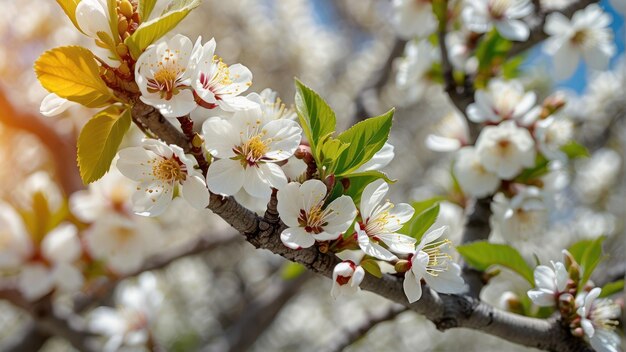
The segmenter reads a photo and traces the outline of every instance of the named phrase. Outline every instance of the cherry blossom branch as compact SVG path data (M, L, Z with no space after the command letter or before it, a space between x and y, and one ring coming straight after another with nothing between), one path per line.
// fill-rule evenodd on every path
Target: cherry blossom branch
M522 345L560 352L571 351L593 351L585 343L570 334L569 328L556 319L547 320L525 317L496 309L469 295L440 295L426 288L421 299L413 304L409 304L404 294L401 278L386 274L379 279L367 274L361 285L363 289L370 291L407 307L416 312L425 316L434 323L439 330L462 327L478 330L507 340ZM311 271L332 279L333 268L341 262L333 253L322 253L315 247L298 250L292 250L283 245L280 239L280 234L285 228L282 223L271 224L239 204L231 197L222 197L215 194L211 194L208 208L221 217L244 236L246 240L257 248L268 250L289 260L302 264ZM152 131L165 142L171 144L184 139L184 135L169 123L155 128L163 134ZM145 117L141 115L134 115L133 120L143 122ZM140 112L150 110L134 108L133 113ZM150 119L156 119L152 113Z
M477 199L474 204L465 226L461 241L464 244L487 239L491 231L489 220L491 216L491 197ZM482 288L485 284L484 279L484 274L477 270L471 268L465 263L462 270L463 276L469 288L467 293L473 297L478 297Z
M309 273L305 272L297 278L287 281L280 279L281 283L272 285L252 302L243 309L244 313L238 318L236 323L228 329L225 335L228 347L228 351L247 351L254 343L271 324L285 306L300 290L303 284L311 277Z
M328 352L341 352L347 347L351 345L368 333L372 329L382 323L390 321L394 319L402 313L408 310L407 307L400 305L394 305L385 310L369 317L362 323L355 327L339 332L333 340L334 344L327 349Z

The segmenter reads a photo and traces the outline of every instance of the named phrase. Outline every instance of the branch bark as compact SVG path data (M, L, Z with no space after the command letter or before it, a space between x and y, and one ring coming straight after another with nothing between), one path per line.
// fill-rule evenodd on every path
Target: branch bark
M404 294L401 278L385 274L380 280L367 273L361 287L407 307L416 312L422 314L435 323L438 329L443 330L459 327L475 329L522 345L554 351L593 351L585 343L571 335L568 327L564 326L557 320L545 320L526 317L498 310L469 295L440 295L426 288L422 297L417 303L409 304ZM292 250L283 245L280 239L280 233L286 228L280 223L269 223L238 203L232 198L211 194L209 208L220 216L234 228L245 236L246 240L256 247L268 250L289 260L300 263L313 272L331 278L333 269L340 261L334 254L320 252L314 247L298 250ZM184 139L184 135L169 123L158 127L162 134L153 130L156 135L167 143L173 144ZM142 122L146 118L141 115L134 115L134 120ZM133 113L141 111L146 109L133 109ZM155 120L153 113L150 118Z

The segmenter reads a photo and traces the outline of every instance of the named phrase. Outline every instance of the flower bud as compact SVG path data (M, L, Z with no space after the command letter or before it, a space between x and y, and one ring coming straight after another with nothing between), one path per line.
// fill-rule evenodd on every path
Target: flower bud
M584 337L584 332L582 328L580 327L574 328L571 332L573 336L581 338Z
M407 260L401 259L397 261L394 266L395 271L399 273L403 273L409 271L411 268L411 262Z
M125 44L121 43L119 43L116 48L116 50L119 56L122 57L127 56L129 52L128 48Z
M118 20L118 31L120 34L121 35L127 32L128 28L128 20L124 17L123 17Z

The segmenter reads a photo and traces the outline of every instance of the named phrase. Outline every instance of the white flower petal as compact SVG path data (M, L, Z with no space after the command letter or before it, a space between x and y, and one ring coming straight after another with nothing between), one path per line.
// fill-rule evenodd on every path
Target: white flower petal
M209 204L209 192L205 183L202 177L196 175L192 176L190 174L182 184L182 197L192 206L197 209L202 209L206 208Z
M281 234L281 240L284 245L292 249L298 249L311 247L315 243L315 239L301 227L292 227L284 230Z
M210 190L215 193L225 195L234 195L243 187L245 176L243 167L239 161L228 159L221 159L213 162L210 166L207 175L207 185Z

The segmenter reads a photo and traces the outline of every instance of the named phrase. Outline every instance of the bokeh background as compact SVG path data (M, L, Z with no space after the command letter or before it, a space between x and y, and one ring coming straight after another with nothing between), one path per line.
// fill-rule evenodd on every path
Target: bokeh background
M252 90L258 92L267 87L274 88L288 105L293 103L295 76L320 93L336 111L342 128L364 117L379 114L394 106L398 107L390 141L396 148L396 157L387 172L399 181L392 188L394 202L409 201L451 192L450 155L431 152L423 145L427 135L434 132L453 134L460 129L458 119L439 84L431 83L419 99L411 98L395 85L395 75L405 42L397 39L390 24L391 3L385 0L205 0L176 30L190 37L216 38L218 54L228 63L244 63L254 74ZM268 252L254 249L209 211L190 213L183 202L177 202L159 222L164 249L181 248L198 237L228 239L214 249L180 260L153 272L164 300L151 329L160 348L167 351L224 350L283 351L317 351L331 348L360 323L393 308L389 302L365 291L355 297L331 300L329 280L306 274L299 275L280 258ZM607 235L611 257L603 263L600 272L623 271L625 252L626 189L624 179L626 92L626 65L623 58L625 29L623 17L602 0L603 7L612 14L615 39L619 52L606 73L591 72L581 65L575 75L566 81L553 81L548 59L538 47L527 55L522 79L526 86L537 91L541 98L558 88L570 96L567 113L577 122L579 139L591 148L592 156L575 164L566 176L571 184L558 196L551 226L540 243L520 243L525 255L537 254L542 260L557 259L561 249L579 239ZM94 112L77 106L57 117L47 118L39 114L39 105L46 93L37 82L31 65L44 50L63 45L91 45L90 40L78 33L53 0L0 0L0 198L10 203L19 202L23 194L39 188L66 197L83 188L75 164L75 142L78 131ZM455 350L520 351L527 349L478 333L462 329L439 333L430 321L407 311L392 321L379 325L348 349L356 351L451 351ZM0 346L7 346L29 323L29 318L6 302L0 300ZM482 297L494 305L502 305L503 292L510 291L521 295L529 287L506 272L489 284ZM443 204L438 223L450 225L452 240L458 239L463 225L464 208L449 201ZM67 351L72 349L63 339L51 338L43 346L44 351ZM124 143L131 144L141 138L137 130ZM114 306L116 302L112 295L101 303Z

